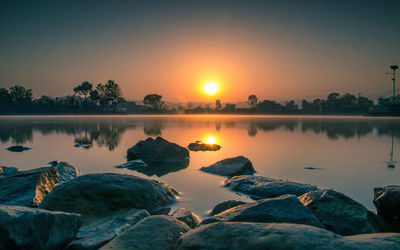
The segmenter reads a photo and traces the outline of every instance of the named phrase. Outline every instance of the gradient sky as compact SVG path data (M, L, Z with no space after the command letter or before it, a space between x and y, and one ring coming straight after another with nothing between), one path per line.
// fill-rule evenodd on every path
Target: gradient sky
M208 99L199 91L204 81L213 80L221 84L221 92L216 97L224 102L246 100L248 95L255 94L261 99L287 100L301 98L312 95L325 95L332 91L369 94L391 90L391 77L386 74L391 64L400 64L400 1L251 1L93 1L0 1L0 87L7 87L17 84L32 88L36 97L43 95L61 96L71 94L74 86L86 80L95 84L113 79L120 85L126 99L141 100L148 93L159 93L168 101L204 101Z

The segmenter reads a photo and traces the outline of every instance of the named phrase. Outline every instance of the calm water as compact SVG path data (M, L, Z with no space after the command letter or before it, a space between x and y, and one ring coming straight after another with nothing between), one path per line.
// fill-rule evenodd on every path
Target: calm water
M207 211L220 201L231 199L250 200L221 187L224 178L199 171L200 167L209 165L221 159L243 155L251 160L258 175L287 179L317 185L322 188L332 188L348 195L373 210L372 200L374 187L392 184L400 184L400 164L396 163L399 158L400 118L330 117L318 117L296 116L291 117L271 116L100 116L87 117L75 116L43 116L39 117L0 117L0 164L25 170L46 166L49 161L56 160L66 161L81 170L82 174L90 173L111 172L148 176L134 171L112 167L125 162L126 150L141 140L151 136L161 136L184 147L197 140L205 140L211 137L223 148L218 152L190 152L190 165L186 168L175 172L157 173L151 177L169 184L182 193L180 201L174 207L188 207L204 218ZM15 144L31 147L31 150L20 153L8 152L6 148ZM75 144L84 141L92 144L87 149L74 147ZM394 161L395 168L386 167L390 161ZM304 167L323 168L318 170L308 170Z

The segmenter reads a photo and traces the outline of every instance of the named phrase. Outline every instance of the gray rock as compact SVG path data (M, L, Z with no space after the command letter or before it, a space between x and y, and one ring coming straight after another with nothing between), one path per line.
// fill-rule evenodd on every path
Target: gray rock
M169 216L161 215L154 216L151 216L144 219L139 222L134 226L117 237L102 248L100 249L146 249L157 250L174 249L176 241L182 234L190 230L188 226L182 222Z
M72 241L68 246L67 249L97 249L104 245L123 232L130 228L138 222L149 215L148 211L142 210L130 209L132 210L118 212L108 217L103 218L90 222L86 223L81 227L76 235L76 240Z
M341 236L320 228L304 225L281 223L235 223L223 222L221 223L215 223L199 227L186 233L177 240L176 249L230 249L234 250L239 249L319 249L358 249L362 250L369 249L399 249L400 245L400 234L393 234L365 235L346 237Z
M353 200L344 194L331 190L319 190L307 193L299 197L299 200L308 208L309 208L326 228L331 231L343 235L349 235L380 232L385 230L385 224L381 218L367 209L361 204Z
M173 217L183 222L189 226L191 228L193 228L197 226L200 222L201 221L199 217L189 209L185 208L178 208L173 212L172 217Z
M264 199L253 203L249 203L237 206L202 221L201 225L217 222L259 222L268 223L272 222L291 223L310 225L322 228L325 228L312 213L300 202L296 196L291 195L279 196L281 197Z
M0 166L0 176L2 175L6 175L14 173L18 171L18 169L14 167Z
M72 166L65 162L59 162L55 167L57 171L59 174L59 178L58 185L71 180L79 176L79 170L78 170Z
M374 189L374 198L373 202L377 209L378 214L391 226L394 231L400 232L400 186L396 185L391 185L384 187L379 187Z
M8 206L0 205L0 249L61 249L67 245L73 239L75 234L78 230L82 222L81 216L77 214L73 214L69 213L48 211L40 209L17 206Z
M294 182L260 176L244 175L230 178L225 181L224 186L229 188L234 191L242 193L249 196L253 199L271 198L276 197L283 195L289 194L299 196L305 193L312 191L317 190L317 187L309 184L305 184Z
M9 151L14 152L22 152L28 150L32 149L31 148L18 145L19 146L12 146L6 149Z
M224 201L216 205L210 213L210 215L215 215L220 213L231 208L235 207L239 205L246 204L246 202L235 200L227 200L229 201Z
M147 167L147 164L143 161L139 159L137 160L127 161L129 162L125 163L117 166L113 166L116 168L124 168L132 170L136 170L145 167Z
M35 207L43 200L45 196L49 194L57 184L59 180L59 175L57 171L54 167L44 167L31 170L12 173L0 178L0 204L9 205L15 205Z
M51 194L46 197L39 207L50 210L80 213L87 218L92 217L97 217L111 213L121 209L126 209L130 208L150 210L176 200L177 192L168 185L155 180L146 179L131 175L125 175L109 173L93 174L83 175L56 187Z
M229 158L225 159L217 162L207 167L203 167L199 170L210 173L223 176L249 175L251 175L256 172L255 171L250 160L245 157L241 156L237 156L239 157Z

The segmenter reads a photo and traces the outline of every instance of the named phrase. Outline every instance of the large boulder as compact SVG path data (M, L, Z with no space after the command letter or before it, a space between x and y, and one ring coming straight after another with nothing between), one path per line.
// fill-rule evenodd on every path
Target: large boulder
M6 175L14 173L18 171L18 169L14 167L0 166L0 176L5 175Z
M343 194L332 190L319 190L307 193L299 197L299 199L320 221L328 230L343 235L349 235L380 232L385 230L385 224L383 220L363 206L363 205Z
M55 167L56 169L59 174L59 178L58 185L71 180L79 176L79 170L65 162L60 162L55 165Z
M138 222L149 215L148 211L142 210L131 209L118 212L110 216L86 223L81 227L76 235L76 239L68 245L67 249L97 249L104 245L123 232L130 228Z
M234 191L242 193L249 196L253 199L271 198L276 197L283 195L289 194L299 196L305 193L316 190L318 188L312 185L294 182L260 176L244 175L242 176L236 176L228 179L224 181L224 186L229 188Z
M201 221L199 217L189 209L185 208L178 208L172 213L172 217L173 217L183 222L189 226L191 228L193 228L197 226L200 222Z
M215 215L220 213L231 208L244 204L246 204L246 202L235 200L227 200L229 201L224 201L219 203L214 207L210 213L210 215Z
M61 249L64 247L71 241L81 225L82 219L80 215L68 213L47 211L41 209L16 206L8 206L0 205L0 249Z
M39 205L46 195L47 195L52 191L59 181L59 174L54 167L44 167L31 170L12 173L0 178L0 204L9 205L15 205L35 207Z
M392 229L399 232L400 230L400 186L396 185L390 185L385 187L379 187L374 189L374 198L373 202L377 209L377 213L392 227Z
M139 222L134 226L117 237L102 248L100 249L150 249L159 250L174 249L176 241L182 234L190 230L188 226L182 222L169 216L161 215L154 216L151 216L144 219Z
M112 213L118 210L132 208L150 210L176 200L177 192L168 185L155 180L146 179L131 175L116 174L110 173L105 173L101 174L89 174L80 176L68 182L62 184L56 187L51 194L46 197L41 204L40 207L45 209L52 210L70 212L74 212L82 214L87 218L94 216L95 217Z
M304 224L324 228L315 216L300 202L296 196L290 195L286 195L275 198L264 199L253 203L249 203L237 206L202 221L201 225L217 222L259 222L268 223L272 222Z
M344 237L320 228L304 225L280 223L249 223L237 222L235 223L223 222L221 223L215 223L199 227L186 233L179 238L176 245L176 249L232 249L230 250L243 249L358 249L362 250L367 249L399 249L400 245L400 234L378 234Z
M245 157L241 156L237 156L239 157L229 158L225 159L217 162L207 167L203 167L199 170L210 173L223 176L249 175L251 175L255 173L255 171L250 160Z

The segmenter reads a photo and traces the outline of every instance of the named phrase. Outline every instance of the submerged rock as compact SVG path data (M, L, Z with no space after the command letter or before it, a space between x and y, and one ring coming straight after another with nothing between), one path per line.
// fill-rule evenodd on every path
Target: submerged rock
M369 234L346 237L341 236L323 229L317 228L312 226L282 223L250 223L236 222L232 223L226 222L201 226L182 235L178 240L176 245L176 249L232 249L230 250L243 249L357 249L361 250L368 249L388 249L392 250L400 248L400 234Z
M224 186L229 188L234 191L242 193L249 196L254 199L270 198L277 197L283 195L289 194L299 196L305 193L312 191L317 190L317 187L309 184L305 184L277 179L260 176L242 175L244 176L238 176L227 179L224 183Z
M198 141L194 143L190 143L188 146L188 149L192 151L217 151L221 149L221 146L217 144L210 144L199 142Z
M67 249L97 249L104 245L123 232L130 228L138 222L149 215L148 211L142 210L130 209L130 210L118 212L110 216L86 223L81 227L76 235L76 239L68 245Z
M315 214L315 215L326 228L331 231L343 235L349 235L381 232L385 230L385 224L383 220L362 205L343 194L332 190L318 190L304 194L299 197L300 201Z
M199 217L189 209L185 208L178 208L173 212L172 217L173 217L183 222L189 226L191 228L193 228L197 226L200 222L201 221Z
M188 226L182 222L169 216L161 215L154 216L150 216L142 220L132 227L111 241L100 249L158 249L162 250L167 249L174 249L176 241L182 234L190 230Z
M215 215L220 213L231 208L244 204L246 204L246 202L235 200L227 200L229 201L224 201L216 205L210 213L210 215Z
M202 221L200 225L209 224L215 222L262 222L267 223L271 222L292 223L310 225L322 228L325 228L312 213L300 202L296 196L290 195L286 195L275 198L264 199L253 203L249 203L237 206Z
M0 205L0 249L62 249L72 240L82 223L81 215L68 213L47 211L40 209L17 206L8 206Z
M132 170L136 170L145 167L147 167L147 164L143 161L139 159L140 160L135 160L129 161L126 163L116 166L113 167L115 168L124 168Z
M229 158L225 159L217 162L207 167L202 167L201 169L202 171L218 175L227 176L246 175L250 175L254 173L255 173L255 171L250 160L245 157L241 156L237 156L239 157Z
M26 171L21 171L9 174L0 179L0 204L11 205L16 205L34 207L38 206L47 194L48 194L52 191L59 181L59 175L55 167L44 167Z
M133 208L150 210L176 200L177 192L168 185L155 180L146 179L131 175L125 175L109 173L101 174L89 174L80 176L70 181L56 187L51 194L46 197L41 204L40 207L45 209L52 210L70 212L74 212L82 214L87 218L92 217L97 217L111 213L122 209Z
M5 175L14 173L18 171L18 169L14 167L0 166L0 175Z
M392 227L392 229L398 232L400 231L400 186L396 185L391 185L384 187L379 187L374 189L374 201L373 199L374 204L377 209L377 213Z
M31 148L18 145L19 146L12 146L6 149L9 151L14 152L22 152L28 150L32 149Z

